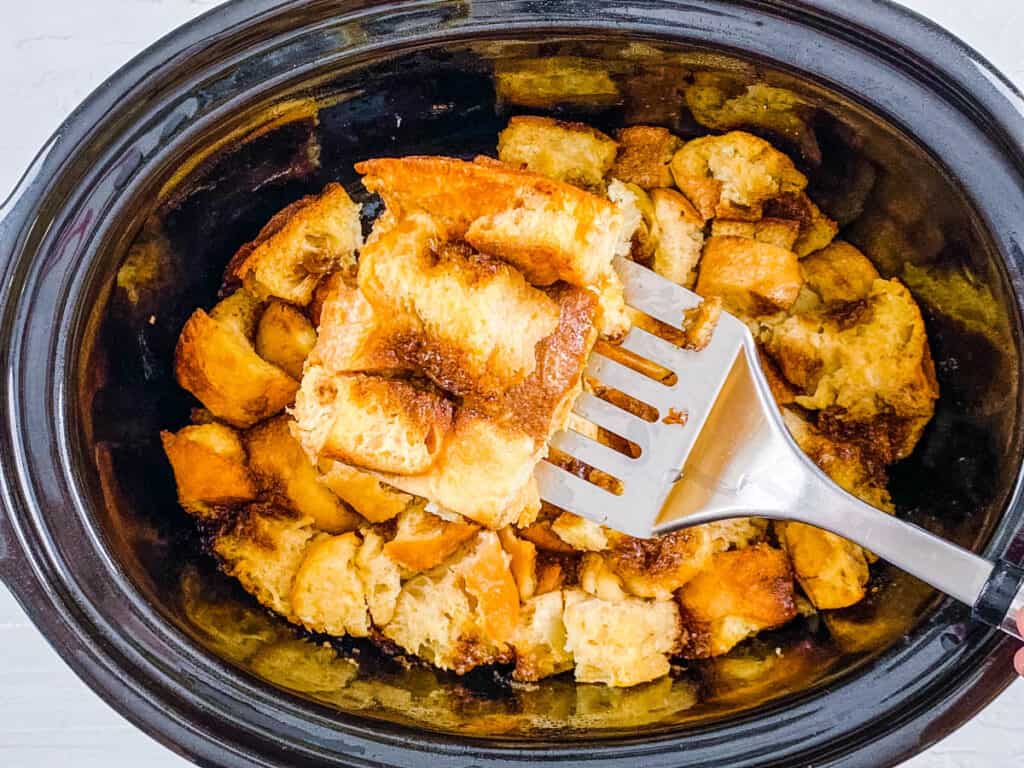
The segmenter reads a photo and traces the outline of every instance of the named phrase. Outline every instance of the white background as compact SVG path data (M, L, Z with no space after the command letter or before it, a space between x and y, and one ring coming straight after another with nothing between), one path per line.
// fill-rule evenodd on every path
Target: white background
M179 24L218 4L218 0L2 0L0 31L0 101L6 113L0 124L0 200L7 195L38 149L72 109L121 64ZM184 768L187 762L137 731L96 697L70 672L40 636L6 590L0 587L0 765L4 768ZM1024 730L1018 726L1024 713L1024 682L1018 682L974 721L926 753L905 764L902 768L1016 768L1024 764ZM1024 89L1024 3L1020 0L914 0L904 3L941 23L986 55L999 68Z

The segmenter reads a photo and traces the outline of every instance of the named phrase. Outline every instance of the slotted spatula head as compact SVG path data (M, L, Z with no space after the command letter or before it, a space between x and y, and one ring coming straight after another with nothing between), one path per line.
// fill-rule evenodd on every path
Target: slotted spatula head
M653 408L654 421L650 421L588 391L581 394L573 409L578 416L635 444L640 453L635 458L571 429L556 433L549 444L558 451L617 479L619 494L545 460L536 469L542 499L555 506L633 536L645 538L680 527L757 511L745 508L758 500L743 496L742 491L750 486L739 455L769 444L778 451L779 441L762 439L786 433L757 364L757 352L750 331L740 320L722 311L709 345L698 351L686 349L638 327L632 327L618 348L674 373L654 378L595 350L585 372L596 393L614 389ZM674 328L681 328L685 311L700 305L700 296L629 260L619 258L614 265L624 283L626 304ZM788 449L788 438L784 436L781 445Z

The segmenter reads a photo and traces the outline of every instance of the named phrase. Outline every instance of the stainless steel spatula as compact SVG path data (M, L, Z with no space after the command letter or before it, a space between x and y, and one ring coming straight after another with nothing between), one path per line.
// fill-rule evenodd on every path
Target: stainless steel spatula
M835 484L801 451L787 431L759 365L753 336L741 321L723 312L708 347L692 352L639 328L631 328L620 347L676 374L659 381L596 351L588 362L587 376L604 387L617 390L658 410L658 418L651 422L585 391L575 403L575 414L639 446L639 455L634 458L570 429L559 433L550 441L553 448L621 481L621 495L544 461L536 468L542 498L553 505L635 537L647 538L681 528L728 518L752 516L803 522L826 529L853 541L949 595L973 607L975 617L1020 638L1014 618L1024 605L1024 570L1006 561L993 563L917 527L867 505ZM702 298L633 262L619 258L616 263L631 307L678 329L685 311L698 305ZM663 418L673 409L688 414L685 420Z

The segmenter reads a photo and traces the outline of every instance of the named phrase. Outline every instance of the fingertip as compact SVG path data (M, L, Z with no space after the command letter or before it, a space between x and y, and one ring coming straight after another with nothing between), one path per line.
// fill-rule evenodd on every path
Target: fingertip
M1024 647L1016 652L1014 659L1014 666L1018 675L1024 677Z
M1024 636L1024 609L1018 613L1017 618L1017 623L1018 631Z

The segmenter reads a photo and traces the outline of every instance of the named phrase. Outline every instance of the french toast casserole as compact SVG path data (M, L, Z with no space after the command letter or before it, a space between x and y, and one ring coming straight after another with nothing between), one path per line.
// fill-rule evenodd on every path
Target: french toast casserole
M614 357L617 343L633 323L691 349L706 343L721 308L747 321L761 347L761 361L789 429L803 450L843 488L891 513L886 467L910 454L933 413L938 391L921 311L899 279L883 279L859 249L837 238L839 227L806 193L807 179L787 156L761 137L737 130L683 141L664 128L636 124L610 136L585 124L519 115L497 137L496 158L407 157L366 159L355 168L385 207L364 236L362 209L338 183L283 208L227 265L219 304L194 311L181 332L174 361L178 383L198 399L189 427L161 434L182 507L198 521L220 565L264 606L315 635L368 638L383 649L461 674L484 665L507 665L516 681L530 682L571 671L577 681L627 687L668 675L674 661L722 656L748 638L808 614L851 606L867 595L872 553L811 526L749 518L699 526L650 541L631 538L541 503L532 473L544 456L601 484L616 480L547 450L552 433L568 427L626 453L633 445L571 414L573 402L583 389L649 419L684 420L685 412L662 413L587 381L586 361L594 345ZM628 309L612 261L626 255L705 297L704 303L672 328Z

